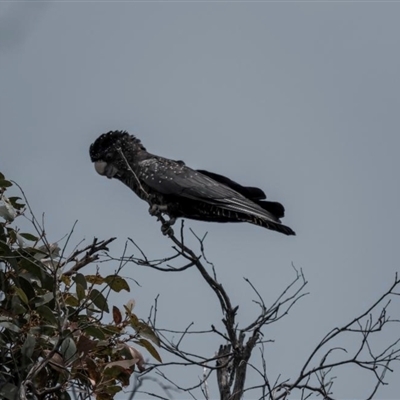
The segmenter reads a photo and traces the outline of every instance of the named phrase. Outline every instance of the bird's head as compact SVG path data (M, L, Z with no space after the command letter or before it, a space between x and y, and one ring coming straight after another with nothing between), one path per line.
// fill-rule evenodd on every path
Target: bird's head
M127 160L131 161L132 157L137 150L145 150L139 139L132 135L130 135L125 131L110 131L99 136L94 143L92 143L89 150L91 161L94 162L95 170L101 175L111 178L117 175L124 166ZM121 151L125 155L121 156Z

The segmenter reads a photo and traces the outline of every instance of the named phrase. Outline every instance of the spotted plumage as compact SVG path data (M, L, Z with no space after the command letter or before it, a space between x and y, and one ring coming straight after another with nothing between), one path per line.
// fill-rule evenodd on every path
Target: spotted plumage
M222 222L248 222L254 224L289 235L295 235L294 231L281 223L279 218L284 217L284 208L280 203L267 201L265 194L261 189L253 187L245 187L223 176L203 170L194 170L185 165L184 161L176 161L151 154L145 149L140 140L126 132L118 131L111 131L100 136L90 147L90 156L97 172L109 178L116 178L132 189L139 197L149 203L151 213L161 212L168 215L172 223L179 217L205 221Z

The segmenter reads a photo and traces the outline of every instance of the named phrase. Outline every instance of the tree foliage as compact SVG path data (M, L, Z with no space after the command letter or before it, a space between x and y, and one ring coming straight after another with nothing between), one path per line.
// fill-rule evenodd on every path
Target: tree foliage
M150 326L133 313L134 301L122 306L110 305L108 299L110 292L131 291L127 280L120 276L124 263L119 263L114 274L103 277L98 267L95 274L87 274L83 271L90 264L102 262L107 247L115 238L104 240L94 239L90 245L75 249L67 255L68 236L63 249L56 243L49 243L43 225L38 222L24 197L6 197L6 190L13 190L13 183L0 174L0 214L4 221L0 223L0 397L6 399L68 399L72 397L83 399L93 396L100 400L109 400L130 383L134 370L142 371L146 368L140 348L145 348L156 360L161 361L157 349L159 339ZM35 233L20 232L15 226L15 219L27 220Z
M267 365L264 344L272 341L268 337L268 326L277 323L286 316L306 293L305 289L307 282L302 270L297 270L293 265L295 277L272 303L267 304L254 284L245 278L245 282L250 286L254 294L254 304L260 311L251 322L243 325L237 315L239 305L235 305L231 299L231 295L220 281L215 266L206 258L204 242L205 237L201 238L191 232L198 241L199 248L197 252L188 247L184 238L184 227L183 222L178 238L171 229L169 235L175 254L162 260L152 260L146 256L136 243L132 242L140 254L136 256L129 256L126 260L141 266L156 270L160 273L182 273L191 268L197 270L200 279L205 281L214 294L216 307L220 308L222 317L222 328L218 327L218 321L210 322L210 329L194 330L192 321L182 332L159 326L155 312L151 322L153 327L159 334L162 348L177 360L174 365L183 367L192 366L197 367L199 379L197 384L191 385L171 379L165 363L152 366L155 371L176 389L187 394L192 398L202 398L209 400L216 397L209 390L210 378L215 375L221 400L239 400L247 396L252 399L287 400L295 398L306 399L318 396L326 400L336 399L336 376L342 368L352 366L352 373L366 372L369 376L360 394L368 399L373 399L382 386L387 384L384 378L400 360L400 336L397 329L400 323L398 309L393 306L393 302L399 298L400 278L397 274L385 292L377 296L376 300L359 315L342 325L334 327L318 342L304 361L298 372L292 377L284 377L271 365ZM211 358L184 346L185 339L189 336L200 338L206 335L213 335L220 338L222 343ZM395 338L376 347L376 337L391 330L395 334ZM247 377L250 372L255 373L259 383L249 385Z
M271 341L268 337L268 325L279 323L305 295L306 280L302 271L294 268L295 277L274 301L267 305L255 285L246 278L245 282L252 289L258 314L244 325L238 317L239 306L220 281L215 266L206 258L204 240L192 232L199 246L196 251L188 247L184 235L184 224L181 225L180 235L176 236L170 227L166 233L172 244L173 255L154 260L147 256L133 240L128 239L123 256L115 258L108 253L108 246L115 238L104 240L93 239L92 244L67 251L72 231L61 248L59 243L49 243L43 224L37 221L21 188L0 174L0 215L4 220L0 226L0 397L10 400L23 399L112 399L127 386L134 384L130 397L143 393L158 399L171 399L171 390L179 391L192 398L215 399L215 393L210 393L209 381L213 375L216 379L216 387L222 400L239 400L245 397L274 400L303 399L318 396L327 400L334 399L336 373L343 367L351 366L353 371L365 371L371 377L365 385L368 391L367 399L372 399L385 383L385 373L393 371L393 365L400 360L400 334L378 349L374 338L390 327L398 327L400 319L392 316L394 300L399 298L400 278L396 275L391 285L363 312L343 325L334 327L319 341L293 377L283 377L265 362L264 344ZM146 321L134 314L134 299L123 305L110 303L109 296L111 292L130 291L128 280L121 276L122 269L129 263L155 270L159 273L183 273L189 269L195 270L211 290L221 314L221 321L211 321L207 329L195 330L191 321L183 331L159 326L156 298ZM211 334L220 344L212 356L196 353L196 349L186 347L186 337L206 338ZM190 367L197 370L198 382L193 385L170 378L170 370ZM104 262L116 265L114 274L104 276L98 266ZM141 387L147 376L156 381L162 392ZM25 233L16 228L15 219L28 222L34 233ZM5 196L16 186L20 189L23 198ZM247 378L252 371L259 382L249 386ZM156 361L145 363L142 348ZM168 360L161 360L159 348L168 356ZM158 219L165 225L162 214L157 214ZM352 341L339 341L351 335Z

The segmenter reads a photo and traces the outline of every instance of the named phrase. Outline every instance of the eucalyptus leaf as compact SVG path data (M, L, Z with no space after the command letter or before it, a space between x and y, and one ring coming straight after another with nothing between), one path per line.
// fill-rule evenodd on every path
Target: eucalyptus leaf
M138 325L135 329L136 331L142 338L146 338L150 340L158 346L160 346L160 341L159 339L151 327L145 323L141 322L140 321Z
M19 197L13 196L8 198L9 201L15 209L20 210L25 207L25 204L18 203L18 200L23 200Z
M109 385L111 386L107 386L105 390L106 390L108 394L114 398L114 395L122 390L123 389L119 386L113 385Z
M20 237L21 236L25 239L30 241L34 241L34 242L38 240L39 239L35 236L29 233L20 233Z
M32 285L30 278L30 274L25 272L26 273L22 273L18 276L20 277L19 281L21 289L22 289L27 297L28 301L28 302L35 297L35 290Z
M152 344L148 341L145 339L140 339L140 340L136 342L138 344L144 347L157 361L162 362L162 360L159 354Z
M10 322L6 321L0 321L0 327L2 327L10 330L11 331L18 333L20 330L20 328L16 325L15 325Z
M61 353L64 357L64 359L67 364L73 361L77 356L77 348L75 343L72 337L71 338L70 336L65 338L62 342L60 350Z
M100 329L94 326L90 326L86 328L85 327L84 332L88 335L98 339L104 340L106 337L103 331Z
M82 288L86 290L87 288L87 282L84 275L79 273L78 272L74 278L76 284L80 284L82 287Z
M77 283L76 286L76 292L78 300L82 301L85 297L85 290L81 284Z
M48 322L54 325L54 327L57 327L58 324L56 316L55 316L53 311L47 306L45 305L39 306L36 310L40 316L46 320Z
M91 283L92 284L97 284L99 285L104 283L104 278L99 275L86 275L85 277L87 282Z
M49 303L50 301L54 299L54 297L53 293L49 292L41 296L36 297L34 301L35 306L38 307L45 304Z
M9 187L13 186L11 185L13 184L9 181L4 179L0 179L0 187L4 188Z
M129 292L130 290L129 286L125 279L117 275L108 275L104 280L110 287L113 291L118 292L122 291L120 290L125 290Z
M23 303L27 304L29 303L28 298L25 293L21 288L15 287L15 291Z
M64 299L65 303L70 306L75 307L79 306L79 300L74 296L70 294L67 294Z
M92 289L89 294L89 297L93 302L99 309L108 313L109 311L107 301L101 292L100 292L96 289Z
M1 386L0 393L0 398L10 400L15 400L17 399L18 389L16 386L10 383L5 383L5 384Z
M32 355L35 348L36 342L35 336L28 334L24 343L21 349L21 353L27 358L30 358Z

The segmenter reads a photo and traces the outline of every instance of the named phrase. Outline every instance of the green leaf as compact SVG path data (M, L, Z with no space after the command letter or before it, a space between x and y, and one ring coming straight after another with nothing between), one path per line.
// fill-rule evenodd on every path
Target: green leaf
M36 310L41 317L48 322L52 324L56 327L58 324L57 325L57 320L53 312L48 306L44 305L41 306L36 309Z
M21 303L21 299L16 294L12 296L11 303L11 308L14 313L15 314L19 315L23 314L27 311L25 306Z
M13 186L11 185L13 184L9 181L4 179L0 179L0 187L4 188L9 187Z
M53 293L49 292L41 296L36 297L34 301L35 306L38 307L45 304L49 303L54 298Z
M79 306L79 300L77 298L70 294L67 294L64 298L65 303L70 306L75 307Z
M100 292L96 289L92 289L89 294L89 297L93 302L99 309L108 313L109 311L108 305L106 300L102 293Z
M110 287L110 288L116 292L120 292L121 290L125 290L129 292L130 290L129 286L125 279L124 279L117 275L108 275L104 280Z
M8 262L8 258L12 256L12 251L8 245L6 244L8 243L0 242L0 257L2 256L7 257L7 260L3 260Z
M33 335L38 335L38 334L44 337L46 336L51 337L56 337L58 334L58 329L55 327L51 325L46 325L42 324L44 325L40 325L39 329L36 330L33 328L30 329L30 333L35 334Z
M20 288L23 290L29 301L34 298L36 294L35 290L32 285L31 274L27 273L29 272L19 273L20 280L19 278Z
M113 385L109 386L108 385L105 389L108 394L112 396L113 399L114 397L114 395L122 390L123 389L119 386Z
M95 338L102 340L104 340L106 337L103 331L100 329L94 326L90 326L86 328L85 327L84 331L86 334Z
M80 284L82 287L82 288L86 290L87 288L87 283L85 278L83 274L77 273L74 279L76 283L76 284Z
M75 343L72 337L66 337L62 342L60 350L61 354L63 355L66 363L72 362L76 357L77 355L77 348Z
M92 283L90 284L95 284L99 285L104 283L104 278L99 275L86 275L85 277L87 282Z
M17 240L17 234L13 228L6 228L7 230L8 236L12 243L15 243Z
M31 252L25 251L25 249L21 251L20 250L20 255L23 257L20 262L20 264L21 268L26 270L33 274L35 276L40 279L42 278L44 274L47 274L43 266L40 262L33 258Z
M34 241L34 242L38 241L38 238L35 236L29 233L20 233L21 236L25 239L30 241Z
M76 286L76 292L77 296L80 301L84 299L85 297L85 290L81 284L77 283Z
M70 286L71 284L71 280L70 276L64 275L64 273L61 277L61 281L67 286Z
M17 399L18 392L18 388L14 385L10 383L5 383L4 386L1 387L0 392L0 397L4 399L10 400L14 400Z
M21 352L26 358L30 358L32 355L35 348L36 342L36 341L35 337L29 334L28 334L24 343L22 347Z
M157 361L162 362L162 360L159 354L152 344L148 341L144 339L141 339L138 341L135 342L140 345L146 349Z
M15 209L19 210L25 207L25 204L18 203L18 200L23 200L19 197L9 197L8 199L11 204Z
M2 327L10 330L11 331L18 333L20 330L20 328L16 325L15 325L10 322L6 321L0 321L0 327Z
M138 325L135 329L138 334L143 338L146 338L150 340L155 344L160 347L160 341L158 337L157 337L155 333L150 326L145 323L141 322L140 321Z
M27 304L27 306L29 302L27 297L25 293L21 288L15 287L15 289L16 293L23 303Z
M32 255L28 252L22 251L23 257L20 262L21 269L24 269L29 272L36 277L39 285L45 289L52 290L54 286L54 279L45 269L41 262L34 259Z
M136 331L139 326L140 324L140 322L138 318L135 314L131 313L130 316L130 321L131 325Z
M106 325L108 326L103 326L102 328L105 333L113 335L114 334L119 334L123 328L122 327L118 327L111 325Z

